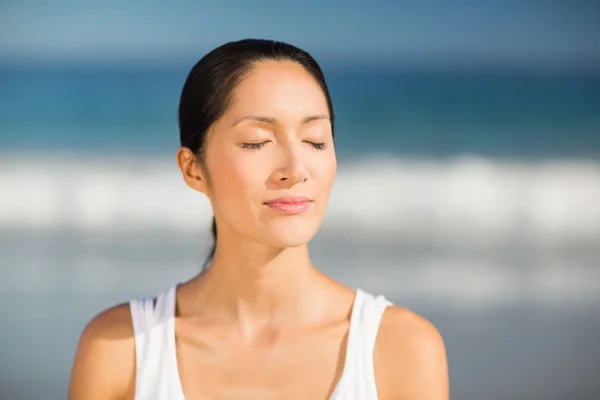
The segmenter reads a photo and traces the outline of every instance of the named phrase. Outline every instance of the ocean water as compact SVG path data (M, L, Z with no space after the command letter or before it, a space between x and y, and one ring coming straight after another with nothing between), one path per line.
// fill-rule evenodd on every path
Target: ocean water
M600 74L587 73L571 74L555 72L398 70L390 69L329 68L325 67L337 117L337 148L343 160L376 155L439 157L470 153L493 157L598 157L600 148ZM91 67L0 67L0 149L78 149L97 152L159 153L170 156L178 143L176 119L180 91L189 69L187 66L163 68L149 66Z
M349 285L383 294L431 319L446 338L453 399L593 399L600 395L600 74L464 70L342 69L325 66L336 110L336 143L340 164L326 219L311 246L313 261L327 273ZM77 338L86 322L99 310L139 295L149 295L198 273L208 248L211 210L207 200L184 185L173 158L178 145L176 117L178 97L189 66L175 67L0 67L0 316L0 399L64 399Z

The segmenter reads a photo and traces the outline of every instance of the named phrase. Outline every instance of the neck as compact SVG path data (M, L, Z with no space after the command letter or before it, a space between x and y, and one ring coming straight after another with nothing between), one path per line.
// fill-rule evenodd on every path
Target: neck
M248 334L262 327L274 327L294 323L305 322L317 319L322 301L315 295L321 283L325 282L324 276L311 265L307 245L292 248L276 249L245 241L221 241L221 236L210 268L199 278L198 283L203 289L198 291L198 296L202 298L202 305L210 304L212 312L237 324Z

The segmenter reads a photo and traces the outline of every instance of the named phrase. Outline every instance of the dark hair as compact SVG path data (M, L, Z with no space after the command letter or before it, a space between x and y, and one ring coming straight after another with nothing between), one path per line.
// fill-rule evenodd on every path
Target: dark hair
M331 120L332 133L334 126L334 115L332 102L323 72L318 64L309 53L294 46L286 43L271 40L255 39L245 39L238 41L230 42L220 46L211 51L203 57L194 65L189 73L182 90L179 107L179 125L181 146L186 147L195 153L201 166L204 166L204 157L207 135L211 126L221 118L230 106L234 89L250 71L253 63L264 60L289 61L298 63L314 78L321 88L326 98ZM216 222L213 217L212 226L212 234L214 242L204 266L205 267L211 262L216 249L217 231ZM209 171L203 169L207 175Z

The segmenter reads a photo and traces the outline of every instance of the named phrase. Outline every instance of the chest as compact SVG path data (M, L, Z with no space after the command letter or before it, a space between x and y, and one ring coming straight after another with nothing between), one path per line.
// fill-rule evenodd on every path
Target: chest
M289 335L289 337L265 339L265 343L256 343L251 346L224 334L214 332L201 336L186 334L186 329L181 329L176 341L175 350L175 361L180 384L186 400L203 399L308 399L329 399L334 391L345 367L348 326L341 324L312 332L306 332Z

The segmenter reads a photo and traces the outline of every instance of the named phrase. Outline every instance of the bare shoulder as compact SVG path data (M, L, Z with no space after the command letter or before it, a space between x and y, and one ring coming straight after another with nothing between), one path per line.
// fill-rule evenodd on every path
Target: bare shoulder
M375 346L374 360L377 388L381 399L392 399L447 400L449 396L449 383L445 345L438 329L427 319L405 308L390 305L386 310L383 315Z
M132 398L134 390L135 370L135 347L133 327L128 303L123 303L103 311L90 320L81 334L72 369L69 390L69 400L118 399Z

